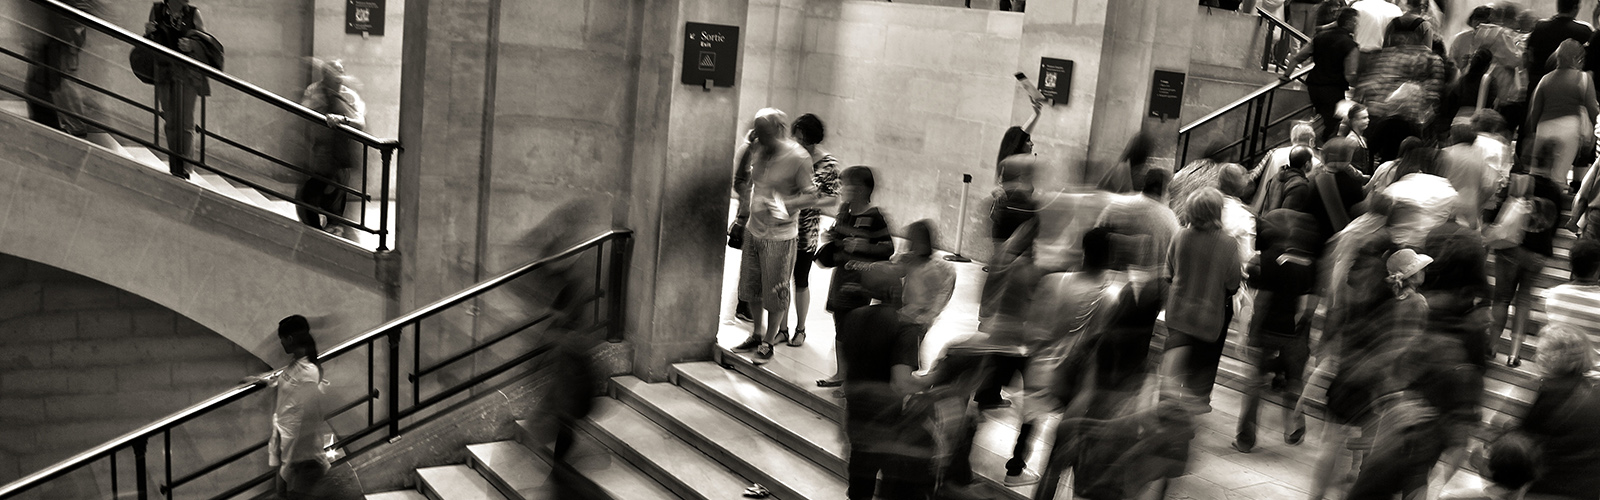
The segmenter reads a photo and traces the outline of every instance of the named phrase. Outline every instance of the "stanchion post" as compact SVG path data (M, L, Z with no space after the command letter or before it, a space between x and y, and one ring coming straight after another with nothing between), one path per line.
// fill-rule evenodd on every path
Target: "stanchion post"
M956 236L956 247L955 252L950 255L944 256L945 260L953 262L971 262L971 259L965 257L961 254L963 235L964 237L964 224L967 217L967 200L972 177L970 174L962 174L963 190L960 202L960 209L958 213L958 224Z

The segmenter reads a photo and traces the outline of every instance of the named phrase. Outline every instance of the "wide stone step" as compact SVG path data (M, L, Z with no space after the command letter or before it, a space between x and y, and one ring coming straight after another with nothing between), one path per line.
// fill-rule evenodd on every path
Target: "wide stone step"
M467 445L468 464L507 497L514 500L532 500L543 499L551 494L548 482L551 468L548 463L536 457L532 451L514 440Z
M637 410L707 455L743 476L763 485L779 498L792 499L835 499L845 497L846 483L842 477L797 453L776 440L726 414L680 387L666 383L650 384L630 375L612 378L612 385L618 399Z
M652 421L638 411L615 399L609 398L595 398L593 410L581 425L602 444L657 481L680 498L696 500L719 500L739 498L744 490L751 482L701 452L673 433Z
M571 447L564 460L585 477L596 484L612 498L618 500L678 500L678 496L602 444L586 431L575 430ZM526 447L541 440L534 431L535 425L529 421L517 421L518 440ZM544 443L533 455L547 462L552 459L553 443Z
M813 381L828 376L789 358L782 350L768 362L757 366L747 357L719 346L713 350L714 362L727 367L749 381L723 382L726 386L737 387L740 395L748 391L771 391L773 396L781 395L812 411L815 415L839 425L843 420L843 399L833 397L833 389L817 388ZM1035 486L1007 487L1003 484L1005 465L1010 456L1018 435L1017 424L1021 420L1017 407L982 412L969 462L989 498L1023 499L1032 497ZM1027 470L1037 473L1043 467L1049 446L1044 440L1054 432L1049 427L1037 431L1030 445L1034 450L1027 461ZM812 429L801 435L774 434L782 439L798 439L790 448L824 447L827 443ZM699 363L687 363L682 365L704 376L689 380L680 373L679 383L688 388L716 377ZM758 405L771 407L759 411L766 413L786 405L763 396L751 396L742 403L754 409ZM723 406L731 414L738 415L741 409ZM767 417L747 414L742 418L763 419ZM727 400L744 396L716 396ZM791 416L785 418L799 420Z
M726 369L712 362L679 363L672 367L672 382L748 425L775 439L809 459L827 468L837 476L847 479L846 456L847 445L838 423L794 401L734 370Z
M393 491L369 494L364 495L365 500L427 500L426 496L414 490L398 490Z
M429 500L507 500L505 496L498 491L480 473L465 465L451 465L418 469L419 489Z

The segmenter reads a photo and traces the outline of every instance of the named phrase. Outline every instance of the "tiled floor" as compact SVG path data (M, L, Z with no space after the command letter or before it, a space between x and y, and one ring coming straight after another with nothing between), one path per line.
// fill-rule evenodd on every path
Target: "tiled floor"
M1306 440L1296 447L1283 444L1280 410L1269 403L1263 406L1259 442L1252 454L1239 453L1230 447L1242 395L1238 392L1219 385L1213 393L1213 411L1200 417L1187 474L1172 482L1166 498L1205 500L1274 500L1307 498L1312 467L1321 451L1322 422L1309 418ZM833 372L834 329L831 316L823 309L830 271L814 267L811 272L811 305L806 324L809 340L801 347L779 346L773 363L792 364L805 370L784 370L821 376ZM925 370L951 341L977 329L978 296L984 276L980 263L957 264L958 278L954 296L922 346L921 361ZM733 319L734 296L739 252L729 250L727 256L719 344L733 346L749 335L751 325ZM1006 425L991 425L978 434L976 445L1007 456L1017 434L1012 424L1019 420L1015 409L990 411L986 418ZM1445 488L1445 492L1479 487L1482 480L1463 470ZM1035 453L1029 468L1037 470L1042 464L1042 453ZM793 380L797 385L821 392L807 380ZM1342 498L1338 490L1329 498ZM791 328L796 319L787 320Z

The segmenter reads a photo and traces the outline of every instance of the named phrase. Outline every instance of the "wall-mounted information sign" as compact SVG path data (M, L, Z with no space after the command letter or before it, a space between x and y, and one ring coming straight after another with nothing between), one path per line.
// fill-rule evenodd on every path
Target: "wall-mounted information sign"
M687 22L685 33L681 83L689 85L702 85L708 90L713 86L720 87L734 87L736 61L739 44L739 27L733 26Z
M1074 62L1070 60L1047 58L1041 58L1040 69L1039 73L1040 77L1039 90L1041 94L1050 100L1052 104L1061 105L1068 104L1070 93Z
M1157 117L1163 120L1180 117L1182 102L1186 75L1184 73L1156 70L1153 77L1150 98L1149 117Z
M379 36L384 35L385 17L385 0L346 0L346 33Z

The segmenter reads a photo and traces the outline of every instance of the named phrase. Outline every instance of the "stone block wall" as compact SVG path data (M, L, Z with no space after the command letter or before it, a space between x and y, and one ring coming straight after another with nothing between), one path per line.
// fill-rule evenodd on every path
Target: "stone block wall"
M199 324L149 300L83 276L32 261L0 253L0 291L5 307L0 313L0 402L0 484L37 470L234 386L243 376L266 371L269 367L243 348ZM270 400L257 396L225 415L206 416L203 425L187 426L175 434L176 469L191 469L266 436ZM109 474L108 466L94 473Z
M745 41L746 69L739 116L750 117L761 107L779 107L793 118L805 113L818 114L829 128L823 147L847 165L873 166L877 183L874 204L884 208L897 232L910 223L925 218L938 222L940 248L954 251L961 237L963 254L981 259L989 256L987 198L992 188L1000 137L1013 120L1012 100L1020 91L1012 74L1022 69L1037 79L1036 68L1016 67L1024 14L997 11L863 0L759 0L752 3L748 25L754 35ZM962 173L974 176L966 212L961 214ZM965 234L957 235L958 220L965 218ZM742 118L740 133L749 128L748 118Z

